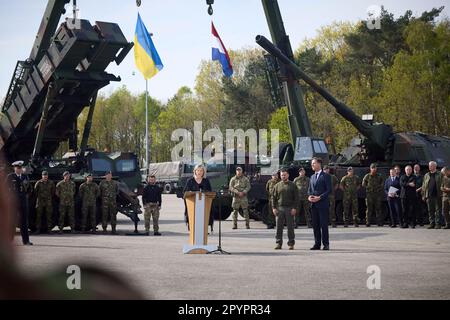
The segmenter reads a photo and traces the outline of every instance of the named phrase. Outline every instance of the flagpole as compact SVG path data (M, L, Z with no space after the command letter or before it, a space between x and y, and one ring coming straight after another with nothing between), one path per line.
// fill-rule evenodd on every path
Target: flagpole
M146 126L146 137L145 141L146 145L146 173L148 176L149 172L149 168L150 162L149 164L150 159L149 140L149 135L148 116L148 81L146 78L146 87L145 106L145 110L146 118L145 116Z

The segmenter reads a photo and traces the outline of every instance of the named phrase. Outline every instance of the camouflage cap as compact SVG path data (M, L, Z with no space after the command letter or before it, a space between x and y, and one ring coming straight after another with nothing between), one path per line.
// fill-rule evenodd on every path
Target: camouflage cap
M68 176L66 175L70 175L70 172L66 171L63 173L63 177Z
M49 175L47 171L43 171L42 174L42 176L48 176Z

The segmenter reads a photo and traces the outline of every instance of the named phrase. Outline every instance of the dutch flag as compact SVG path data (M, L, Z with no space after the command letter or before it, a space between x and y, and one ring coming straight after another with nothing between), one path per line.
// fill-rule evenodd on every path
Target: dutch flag
M218 61L221 63L225 76L230 77L233 75L233 69L231 61L228 53L215 27L212 21L212 34L214 38L214 43L212 49L212 60L214 61Z

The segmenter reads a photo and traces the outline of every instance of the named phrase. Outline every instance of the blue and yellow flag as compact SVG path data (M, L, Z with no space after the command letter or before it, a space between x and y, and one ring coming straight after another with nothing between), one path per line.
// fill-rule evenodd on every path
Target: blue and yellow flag
M155 76L159 71L163 69L163 64L155 47L150 35L141 19L139 12L138 17L135 34L134 44L135 58L135 62L137 67L144 77L147 80Z

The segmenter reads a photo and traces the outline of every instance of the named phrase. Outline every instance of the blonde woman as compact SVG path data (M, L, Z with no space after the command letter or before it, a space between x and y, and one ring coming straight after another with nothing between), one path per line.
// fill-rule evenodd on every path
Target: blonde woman
M212 188L209 179L206 178L206 171L204 165L196 165L193 172L194 176L188 180L184 189L184 193L189 192L211 192ZM213 232L213 227L214 219L213 215L210 215L209 225L211 226L211 232ZM185 202L185 220L189 229L189 224L186 204Z

